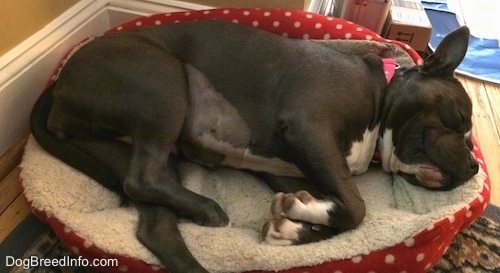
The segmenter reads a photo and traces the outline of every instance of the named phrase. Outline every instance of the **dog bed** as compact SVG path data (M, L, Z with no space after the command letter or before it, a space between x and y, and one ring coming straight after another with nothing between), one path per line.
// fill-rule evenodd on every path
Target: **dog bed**
M435 264L444 253L457 233L478 218L488 204L490 187L480 149L476 144L473 152L481 167L480 172L464 185L448 192L433 192L405 183L400 177L385 173L376 165L367 173L354 178L367 205L367 216L358 228L321 242L298 246L272 246L260 243L259 234L262 225L270 216L270 204L273 194L263 181L248 173L229 169L208 169L193 163L181 163L180 173L183 186L216 200L228 214L232 223L231 227L218 228L202 227L189 222L181 222L179 226L189 248L202 265L212 272L344 272L425 272ZM118 266L97 268L103 272L165 272L157 258L138 242L135 236L137 213L133 207L121 207L118 196L48 154L31 137L27 144L21 166L20 178L22 190L35 215L52 227L64 246L76 255L89 260L108 258L118 260ZM321 39L323 44L352 53L373 52L385 57L395 57L399 63L421 63L422 59L409 47L398 42L386 40L374 33L350 22L299 11L248 9L218 9L202 11L161 14L140 18L113 29L108 32L155 24L174 23L189 20L213 19L228 20L256 27L292 38Z

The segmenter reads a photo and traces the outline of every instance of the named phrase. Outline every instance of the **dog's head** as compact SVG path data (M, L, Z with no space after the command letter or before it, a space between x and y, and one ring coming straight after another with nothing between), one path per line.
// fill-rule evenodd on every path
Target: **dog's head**
M400 174L410 183L431 189L440 190L448 190L462 184L478 172L478 164L472 156L471 127L472 103L460 82L454 78L454 71L464 58L468 45L469 31L467 27L462 27L445 37L434 53L425 60L423 65L399 70L389 85L387 90L382 117L382 133L379 144L383 167L386 171Z

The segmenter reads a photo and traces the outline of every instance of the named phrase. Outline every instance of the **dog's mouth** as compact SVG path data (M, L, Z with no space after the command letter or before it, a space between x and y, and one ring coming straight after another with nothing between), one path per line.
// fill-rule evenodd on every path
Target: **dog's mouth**
M462 180L454 178L451 174L445 172L438 167L430 164L420 164L413 167L411 172L406 172L402 170L398 172L398 175L402 176L407 182L413 185L420 186L430 190L439 191L446 191L451 190L465 183L469 179Z
M411 184L433 190L440 190L448 187L451 182L450 176L442 172L438 167L425 164L415 166L414 171L410 172L412 173L401 171L397 173Z

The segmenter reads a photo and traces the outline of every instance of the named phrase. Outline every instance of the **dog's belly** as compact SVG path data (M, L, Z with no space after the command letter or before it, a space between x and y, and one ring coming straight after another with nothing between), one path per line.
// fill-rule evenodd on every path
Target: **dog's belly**
M267 157L252 153L251 147L255 142L266 143L266 140L260 140L253 139L251 128L242 117L237 110L221 93L217 92L205 75L188 63L186 67L189 88L188 99L188 106L184 126L178 144L181 154L188 159L208 166L226 166L239 169L245 169L260 172L264 172L280 176L303 177L302 173L293 163L285 161L277 157ZM366 130L361 140L353 142L349 151L346 151L346 160L352 174L361 174L367 170L374 152L378 135L378 125L372 130ZM272 136L274 132L269 132L268 136Z
M283 176L304 176L294 164L275 157L271 158L253 154L250 149L250 145L256 141L252 136L251 129L233 105L221 94L217 92L205 75L188 63L186 67L189 88L188 99L188 107L183 130L178 145L183 156L193 161L212 166L226 166L236 168L268 173Z

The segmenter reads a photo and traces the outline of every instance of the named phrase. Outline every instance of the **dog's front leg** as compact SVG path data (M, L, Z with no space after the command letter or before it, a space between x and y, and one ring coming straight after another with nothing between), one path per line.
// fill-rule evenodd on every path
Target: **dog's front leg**
M334 235L339 232L355 228L364 218L366 211L366 207L357 187L350 179L351 175L337 134L329 123L308 120L307 122L294 118L281 123L281 131L280 135L291 158L307 179L308 183L312 183L322 195L323 199L317 199L305 191L301 191L294 194L286 194L278 193L273 202L273 213L285 219L313 224L310 230L322 228L326 226L334 230L328 234ZM292 244L308 243L312 241L310 236L303 236L304 229L283 220L276 226L267 227L272 238L277 239L279 244L287 241ZM276 243L276 241L266 240L271 243Z
M170 272L208 273L208 271L201 266L188 249L179 231L177 223L177 215L171 209L161 206L138 202L134 203L139 212L138 227L136 233L138 240L145 246L155 255L159 258L165 268Z

